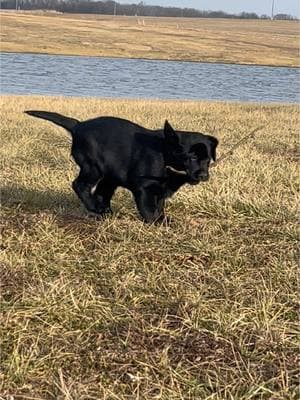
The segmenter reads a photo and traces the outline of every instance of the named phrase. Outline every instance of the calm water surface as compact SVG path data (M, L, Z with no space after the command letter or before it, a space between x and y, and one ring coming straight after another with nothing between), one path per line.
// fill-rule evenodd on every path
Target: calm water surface
M0 53L1 85L1 94L26 94L98 97L178 99L190 99L199 100L204 99L217 100L268 102L288 102L295 103L300 101L300 69L292 68L253 66L169 61L73 56L9 53Z

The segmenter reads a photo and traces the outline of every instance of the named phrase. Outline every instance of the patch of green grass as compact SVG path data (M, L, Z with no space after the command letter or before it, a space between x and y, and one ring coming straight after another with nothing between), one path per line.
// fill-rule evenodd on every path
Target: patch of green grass
M0 393L3 398L28 399L165 399L294 399L298 397L298 354L297 235L296 225L298 184L297 154L298 106L232 104L228 103L135 101L12 96L3 98L1 134L2 194L1 297L0 331L1 335ZM69 160L70 142L67 133L51 124L23 115L24 109L42 109L60 112L81 119L102 115L116 115L126 117L151 128L162 127L165 117L177 128L214 134L220 138L219 154L226 152L234 143L258 125L266 124L264 130L211 172L211 180L206 184L183 188L169 201L166 212L172 218L171 225L145 225L140 221L130 194L120 188L113 200L114 215L100 221L88 216L69 186L76 175L76 166Z

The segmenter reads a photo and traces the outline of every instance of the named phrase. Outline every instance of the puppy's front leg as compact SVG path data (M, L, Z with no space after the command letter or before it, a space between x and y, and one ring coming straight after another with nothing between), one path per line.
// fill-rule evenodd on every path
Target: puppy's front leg
M160 221L165 217L163 211L165 202L162 191L160 185L156 183L148 183L139 189L134 195L137 207L139 212L143 219L147 223L152 223Z
M96 187L94 194L95 199L96 203L97 212L100 214L108 213L112 212L110 205L110 202L113 195L118 185L110 179L104 177L103 179L99 181Z

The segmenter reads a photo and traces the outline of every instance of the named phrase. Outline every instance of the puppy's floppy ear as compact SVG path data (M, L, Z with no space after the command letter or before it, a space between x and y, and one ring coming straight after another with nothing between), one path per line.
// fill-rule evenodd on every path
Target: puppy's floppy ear
M216 149L218 145L219 141L213 136L207 135L207 138L209 142L211 150L211 154L213 161L216 161Z

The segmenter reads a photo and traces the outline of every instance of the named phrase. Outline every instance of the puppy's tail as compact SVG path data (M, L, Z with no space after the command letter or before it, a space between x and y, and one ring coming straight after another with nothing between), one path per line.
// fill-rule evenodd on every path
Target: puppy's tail
M24 112L27 114L42 119L48 120L64 128L70 132L71 133L73 133L73 129L81 122L77 120L76 119L67 117L57 113L44 111L37 111L29 110Z

